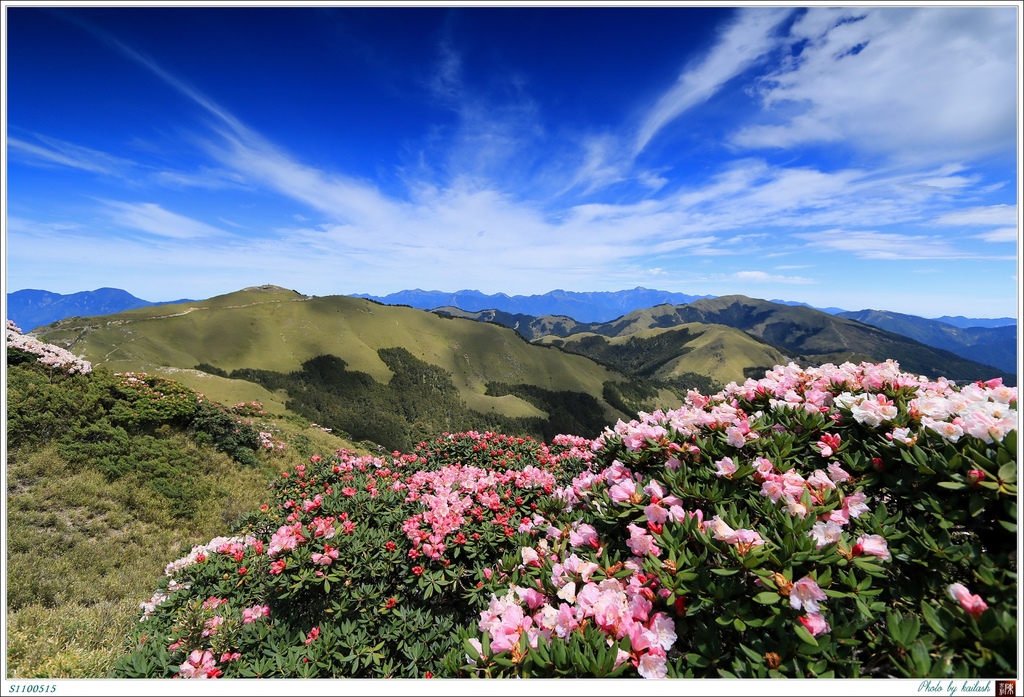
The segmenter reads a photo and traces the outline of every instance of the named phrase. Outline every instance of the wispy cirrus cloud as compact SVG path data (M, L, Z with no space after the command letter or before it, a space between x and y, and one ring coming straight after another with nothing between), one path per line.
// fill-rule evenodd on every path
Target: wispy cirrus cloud
M972 207L948 212L937 217L935 222L940 225L1017 225L1017 206L1009 204L999 204L997 205Z
M823 231L794 233L795 237L807 240L809 246L847 253L863 259L888 260L905 260L941 259L952 260L995 258L1011 259L1014 257L994 257L967 251L954 246L941 236L931 235L910 235L895 233L882 233L875 231L833 229Z
M983 233L973 235L974 238L983 240L987 242L997 243L1012 242L1016 243L1018 239L1018 231L1016 227L1009 227L1007 228L1000 228Z
M802 285L819 283L817 281L806 277L777 275L759 271L741 271L735 273L731 276L735 281L758 283L787 284Z
M775 28L793 12L787 8L740 9L737 19L723 31L717 43L699 63L684 70L673 87L663 94L649 111L638 129L633 148L634 155L640 153L663 127L693 107L709 99L726 83L779 45L780 38L775 35Z
M14 137L8 137L7 142L9 152L28 164L39 166L51 166L58 165L95 173L119 177L126 177L131 169L135 168L135 163L128 159L39 134L32 135L40 143L34 143Z
M217 238L231 235L221 229L191 218L168 211L158 204L152 203L130 203L114 201L104 201L107 213L116 224L125 228L142 232L164 238L180 239Z

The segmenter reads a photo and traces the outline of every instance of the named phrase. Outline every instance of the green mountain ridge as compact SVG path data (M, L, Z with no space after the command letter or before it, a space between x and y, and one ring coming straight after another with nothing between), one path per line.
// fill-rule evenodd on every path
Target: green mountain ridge
M695 323L703 325L730 327L772 348L775 358L815 364L870 361L879 362L892 358L898 361L904 370L927 375L941 375L960 381L1002 377L1008 385L1016 384L1015 370L1007 370L1007 355L1001 344L994 344L990 354L999 367L974 360L915 336L905 326L898 331L876 326L849 317L833 315L807 306L779 304L738 295L697 300L685 305L665 304L632 312L607 323L581 323L566 317L513 315L497 311L465 312L452 308L442 308L436 311L512 327L533 341L594 357L603 352L591 337L589 348L578 337L602 336L610 339L626 337L648 330L665 329ZM714 377L720 381L741 380L762 366L770 353L738 349L743 340L734 334L729 341L725 340L717 361L700 363L692 357L686 370ZM747 351L746 362L725 358L730 352L730 346L742 353ZM746 369L744 375L728 372L730 363L732 368ZM1003 335L1011 332L1011 328L999 328ZM687 350L683 341L679 350ZM680 356L681 364L688 362Z
M339 386L335 398L361 384L365 389L358 396L383 416L402 406L397 393L382 393L370 383L388 387L396 377L395 365L399 365L401 389L414 390L411 379L450 381L466 409L479 414L510 419L552 419L564 417L567 394L587 395L588 422L613 423L626 415L604 398L605 383L628 383L631 378L587 358L529 343L511 329L347 296L309 296L274 286L259 286L201 301L137 310L95 318L69 318L34 332L37 336L117 372L139 371L169 376L209 393L212 398L229 401L240 386L293 406L324 408L324 394L313 395L304 401L296 396L311 378L299 374L315 367L309 362L324 356L336 356L349 387ZM247 371L258 371L260 381L232 379ZM667 392L662 401L650 406L672 406L675 397ZM385 352L404 349L405 355ZM439 379L433 369L448 375ZM417 392L417 399L432 399Z

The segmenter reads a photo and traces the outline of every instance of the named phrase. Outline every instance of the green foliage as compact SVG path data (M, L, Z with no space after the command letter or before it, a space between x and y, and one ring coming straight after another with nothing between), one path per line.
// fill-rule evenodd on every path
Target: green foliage
M345 360L333 355L318 356L303 363L301 370L286 374L254 369L233 370L230 378L249 380L272 390L285 389L289 396L287 408L354 440L379 444L388 451L409 450L413 444L440 432L464 431L471 428L499 430L513 434L547 439L564 432L597 434L607 423L604 411L596 398L577 392L546 390L528 385L489 384L487 394L494 396L514 394L548 413L548 418L509 417L498 413L484 414L468 408L455 387L450 373L417 358L403 347L379 349L378 354L393 374L387 384L378 383L367 373L350 370Z
M597 435L607 424L605 413L597 399L585 393L565 391L553 391L526 384L511 385L506 383L491 382L487 386L487 394L493 396L515 395L529 402L549 415L546 420L535 420L536 427L540 430L542 439L550 439L561 433L568 433L584 435Z
M206 373L226 378L228 377L227 371L207 363L200 363L195 365L195 369Z

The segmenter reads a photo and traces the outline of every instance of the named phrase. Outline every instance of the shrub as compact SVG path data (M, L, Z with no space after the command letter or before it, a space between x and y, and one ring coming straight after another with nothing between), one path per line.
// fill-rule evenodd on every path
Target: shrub
M707 397L692 391L682 408L620 423L593 441L560 435L549 445L487 433L450 434L389 457L318 456L282 475L269 504L231 538L217 538L170 565L133 638L135 649L118 663L118 675L145 677L639 676L650 677L955 677L1009 675L1016 673L1016 390L994 381L963 386L907 375L891 362L803 370L792 364Z

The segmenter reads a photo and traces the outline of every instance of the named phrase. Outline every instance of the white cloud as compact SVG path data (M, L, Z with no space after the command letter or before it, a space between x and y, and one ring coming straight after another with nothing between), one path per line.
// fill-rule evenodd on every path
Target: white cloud
M1018 238L1018 232L1016 227L1009 227L1007 228L1001 228L989 231L981 234L973 235L974 238L981 239L987 242L992 242L996 243L1003 242L1017 242Z
M1000 204L998 205L974 207L950 212L939 216L935 222L942 225L1017 225L1017 205Z
M943 259L960 259L976 256L954 248L942 238L935 236L913 235L837 229L817 232L797 233L793 236L809 241L812 246L851 254L862 259L895 260Z
M185 239L220 237L230 234L220 229L197 220L168 211L154 203L129 203L114 201L104 201L108 213L115 223L126 228L166 238Z
M785 8L742 8L734 23L724 30L718 42L698 65L688 67L680 76L676 85L662 95L649 112L640 127L633 148L634 154L642 151L661 128L694 106L707 100L725 84L778 45L778 38L773 36L773 30L793 11Z
M800 52L765 79L762 86L767 123L747 126L735 134L733 142L742 147L789 147L803 143L840 141L866 151L885 154L899 160L965 159L1014 149L1016 126L1017 44L1015 7L946 7L915 8L881 7L832 9L812 7L791 29L788 42Z
M80 223L44 222L23 218L19 216L8 215L6 219L6 227L8 234L50 238L55 235L60 235L83 229Z
M45 166L59 165L96 173L123 177L134 164L129 160L99 151L37 134L35 138L42 142L46 147L15 138L8 138L7 143L13 154L18 155L20 159L30 164Z
M743 282L796 284L800 285L807 284L814 284L818 282L817 280L796 276L787 276L775 275L760 271L742 271L732 274L731 278L737 281Z

